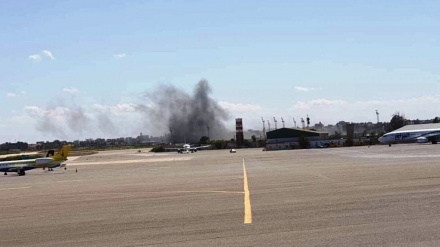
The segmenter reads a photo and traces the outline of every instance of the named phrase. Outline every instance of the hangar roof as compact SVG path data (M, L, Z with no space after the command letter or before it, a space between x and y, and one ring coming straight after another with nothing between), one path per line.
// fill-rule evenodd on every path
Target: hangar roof
M267 137L267 139L272 139L291 138L297 138L302 136L307 137L319 137L320 133L315 131L305 130L297 128L280 128L266 133Z

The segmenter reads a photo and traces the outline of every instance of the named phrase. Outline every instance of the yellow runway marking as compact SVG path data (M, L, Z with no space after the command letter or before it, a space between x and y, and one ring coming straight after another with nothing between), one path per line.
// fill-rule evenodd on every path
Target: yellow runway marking
M32 188L30 187L17 187L13 188L4 188L0 189L0 191L12 190L25 189Z
M245 165L245 161L243 158L243 164L244 182L244 210L245 208L244 217L244 224L251 224L252 222L252 214L250 198L250 194L248 184L247 174Z

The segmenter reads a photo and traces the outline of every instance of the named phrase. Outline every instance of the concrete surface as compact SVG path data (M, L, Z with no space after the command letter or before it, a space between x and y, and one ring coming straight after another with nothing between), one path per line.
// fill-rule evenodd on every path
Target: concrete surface
M229 150L213 151L203 151L192 154L153 154L131 150L103 152L94 155L74 158L69 161L66 171L58 169L53 171L31 170L22 178L13 173L0 177L0 246L440 246L440 145L404 145L284 151L263 152L259 149L237 150L236 154L230 154ZM244 183L244 166L247 174L252 223L244 224L246 205Z

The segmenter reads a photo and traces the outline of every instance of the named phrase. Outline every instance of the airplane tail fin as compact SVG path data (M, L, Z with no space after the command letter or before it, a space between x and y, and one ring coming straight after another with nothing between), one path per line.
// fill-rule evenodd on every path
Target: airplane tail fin
M66 145L62 147L53 157L54 160L66 160L69 152L71 149L71 145Z

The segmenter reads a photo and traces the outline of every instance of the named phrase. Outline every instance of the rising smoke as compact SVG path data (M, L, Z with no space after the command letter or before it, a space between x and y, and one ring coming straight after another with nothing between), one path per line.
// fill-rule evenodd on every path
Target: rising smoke
M143 112L151 125L157 130L169 133L169 140L176 143L185 142L198 142L202 136L208 136L212 139L225 137L227 133L224 122L229 119L228 113L213 99L209 97L211 90L207 80L201 80L196 85L192 95L186 93L171 85L161 85L151 94L149 93L145 95L151 102L149 106L139 105L139 109Z
M88 108L80 107L73 103L69 106L63 102L44 109L34 106L26 108L27 113L36 120L36 129L53 137L63 139L69 138L78 139L82 137L100 137L108 138L126 135L131 136L136 133L148 131L150 135L158 136L167 135L166 141L181 143L186 141L195 143L199 141L202 136L208 136L212 139L219 138L225 138L228 134L224 124L229 118L228 114L215 100L210 97L211 89L206 80L201 80L196 85L192 95L172 85L160 85L153 92L145 93L143 100L149 102L145 104L126 104L113 107L98 105ZM142 122L138 123L132 120L141 118Z

